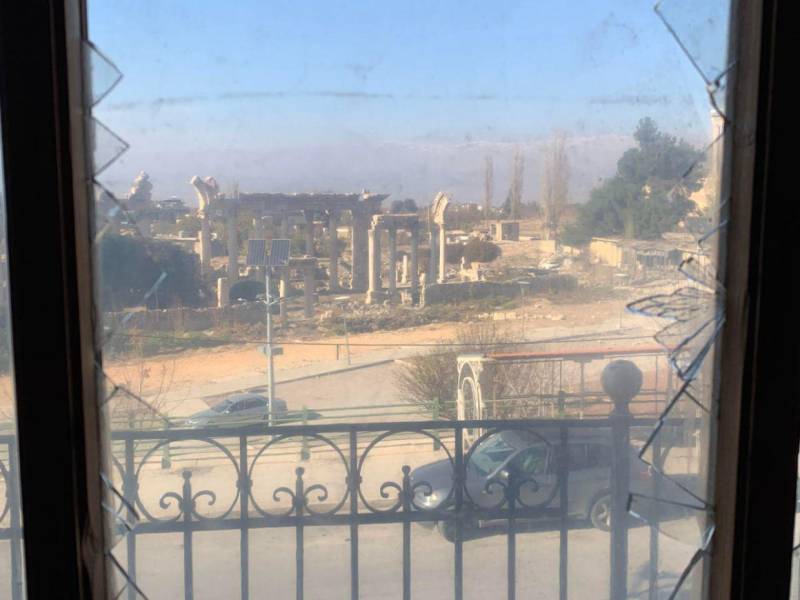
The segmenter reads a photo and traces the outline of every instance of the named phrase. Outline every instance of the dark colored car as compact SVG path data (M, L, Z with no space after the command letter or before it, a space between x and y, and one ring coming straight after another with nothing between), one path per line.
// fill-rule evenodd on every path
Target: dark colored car
M466 462L465 500L478 508L495 507L503 501L503 486L513 477L519 484L519 501L526 506L541 508L541 517L552 515L558 508L558 480L556 458L557 442L548 443L545 439L531 432L514 430L497 433L483 440ZM568 512L570 516L589 520L593 526L603 530L609 530L611 453L608 431L601 433L570 434L568 466ZM424 509L449 509L453 502L451 495L453 473L450 461L446 459L416 468L411 474L412 485L418 485L415 492L415 503ZM636 450L632 447L630 453L631 475L631 491L646 494L651 487L654 475L653 471L637 457ZM439 530L448 540L453 538L452 521L444 520L438 523ZM465 530L476 529L488 521L465 523ZM420 482L430 484L430 488Z
M204 428L208 427L242 425L259 421L265 421L268 415L267 411L268 399L262 395L251 393L241 393L232 395L215 406L190 416L186 421L186 426L194 428ZM287 406L285 401L278 399L273 399L273 409L276 420L284 418L287 414Z

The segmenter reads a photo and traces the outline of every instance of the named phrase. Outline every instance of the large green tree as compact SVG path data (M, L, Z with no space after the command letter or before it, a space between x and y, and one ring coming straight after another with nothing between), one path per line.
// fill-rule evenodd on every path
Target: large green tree
M147 302L148 308L203 305L207 295L201 278L198 257L175 243L125 235L107 234L101 240L98 251L100 266L100 290L102 305L105 310L118 310L122 308L142 305L145 295L164 272L167 276Z
M562 242L572 245L583 245L595 236L621 235L627 238L644 239L655 239L676 226L694 206L689 196L701 186L702 170L690 168L703 156L701 152L686 142L659 130L654 121L648 117L640 121L634 134L636 146L626 151L618 161L616 174L593 189L588 202L580 207L577 222L566 227L562 236Z

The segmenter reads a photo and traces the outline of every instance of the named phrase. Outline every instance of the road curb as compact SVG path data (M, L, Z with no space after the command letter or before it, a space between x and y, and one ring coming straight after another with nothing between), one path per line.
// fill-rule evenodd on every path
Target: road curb
M360 364L347 366L342 368L329 370L307 375L300 376L290 379L275 381L276 386L283 384L332 375L338 374L371 367L378 366L395 362L397 359L391 358Z
M333 375L386 364L393 363L396 359L391 358L389 359L383 359L366 363L362 363L300 376L275 382L275 387L285 384ZM199 399L219 398L235 394L257 392L266 390L266 385L259 385L236 389L227 392L200 397Z

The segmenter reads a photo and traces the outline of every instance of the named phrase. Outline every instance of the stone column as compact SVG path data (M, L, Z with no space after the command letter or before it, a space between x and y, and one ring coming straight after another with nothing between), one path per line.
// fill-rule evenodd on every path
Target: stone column
M312 210L304 210L305 224L305 234L306 256L314 256L314 227L313 218L314 214Z
M239 270L238 257L239 253L238 240L238 236L235 210L229 208L226 212L227 245L228 263L228 279L231 286L237 282L239 277Z
M438 255L438 245L437 236L438 228L431 228L429 231L430 240L429 241L430 246L429 249L429 260L427 274L427 283L434 283L437 279Z
M329 218L329 277L330 275L329 290L334 291L339 289L338 264L338 239L337 235L338 215L335 211L331 211Z
M419 227L416 226L411 229L410 254L410 289L412 300L415 304L418 300L419 276L418 256L419 234Z
M280 276L279 285L279 295L280 299L279 304L280 317L285 321L288 321L288 309L287 302L290 289L290 270L288 266L280 269L279 278Z
M211 246L211 236L209 220L207 216L203 215L201 218L201 228L199 233L201 273L205 274L210 272Z
M305 317L309 318L314 316L314 299L316 283L315 282L315 266L305 266L303 271L304 277L304 311Z
M396 242L397 234L396 226L390 226L388 229L388 284L388 289L389 297L392 298L396 295L397 281L397 246Z
M443 283L446 278L446 240L445 225L439 225L439 255L438 282Z
M367 215L356 212L352 214L351 245L351 255L352 265L351 290L355 292L363 292L367 290L369 277L368 238L369 221Z
M401 262L401 271L400 284L409 284L409 258L408 254L403 254Z
M369 304L377 302L381 294L380 267L381 260L380 251L380 229L371 227L368 231L368 240L369 286L367 292L367 303Z
M229 305L230 299L228 279L224 277L217 278L217 306L221 308Z

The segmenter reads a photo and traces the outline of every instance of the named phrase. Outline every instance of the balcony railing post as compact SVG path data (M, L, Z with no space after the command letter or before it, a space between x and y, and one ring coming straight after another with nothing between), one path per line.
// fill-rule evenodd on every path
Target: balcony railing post
M625 360L615 360L608 364L603 371L601 379L604 391L608 394L614 405L610 418L611 432L611 509L610 514L611 524L610 571L610 600L623 600L627 597L628 541L628 525L627 504L630 491L630 439L631 415L629 407L631 399L641 390L642 380L642 373L633 362Z
M568 489L569 463L568 443L569 439L569 430L568 426L561 426L560 431L560 441L557 452L558 484L560 522L559 535L559 600L568 600L568 561L569 553L568 549L569 537Z
M132 523L136 518L136 514L133 509L136 505L138 490L137 478L134 466L134 456L135 444L133 440L129 438L124 441L124 456L123 495L127 502L128 507L126 511L127 519ZM137 564L136 529L126 534L127 573L131 580L135 582L137 577ZM133 586L128 586L128 600L136 600L137 593Z
M294 504L296 519L296 567L295 571L296 581L296 600L303 600L304 596L304 520L303 518L306 498L305 497L305 485L303 479L305 470L302 466L295 469L296 476L294 496Z
M181 512L182 511L184 529L183 533L184 549L184 594L186 600L193 600L193 555L191 523L194 504L191 482L192 471L185 469L182 474L184 481L182 492Z
M240 584L241 600L249 600L249 498L251 487L251 482L249 474L248 447L248 440L246 435L241 435L239 439L239 479L238 483L241 525L240 534Z
M411 524L408 520L404 520L402 525L403 531L403 563L402 567L403 577L403 600L410 600L411 596ZM410 513L412 509L412 501L413 493L410 481L410 474L411 468L407 465L403 465L402 470L403 475L401 496L403 513Z
M7 474L6 491L10 509L10 522L11 536L10 540L11 564L11 600L19 600L23 599L22 551L21 542L23 533L21 528L18 476L18 471L16 463L16 454L17 450L14 441L11 441L7 447L9 468Z

